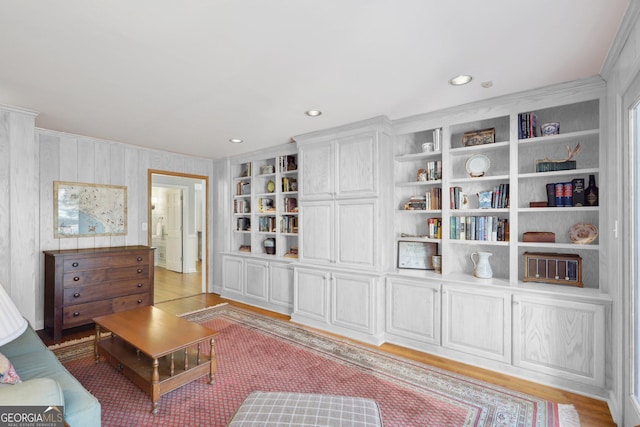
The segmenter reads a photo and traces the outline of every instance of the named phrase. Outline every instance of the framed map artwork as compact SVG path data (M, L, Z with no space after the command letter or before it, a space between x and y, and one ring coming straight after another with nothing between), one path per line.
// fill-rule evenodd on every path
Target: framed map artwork
M127 235L127 186L121 186L80 183L72 182L54 181L54 238Z

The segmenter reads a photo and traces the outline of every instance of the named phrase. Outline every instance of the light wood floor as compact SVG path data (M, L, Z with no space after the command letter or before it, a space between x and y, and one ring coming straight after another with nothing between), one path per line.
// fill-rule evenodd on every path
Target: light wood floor
M482 369L443 358L389 344L383 344L379 349L397 355L484 381L559 403L569 403L574 405L579 414L582 427L614 427L615 425L605 402L523 380L496 372ZM225 302L279 319L289 320L288 316L253 307L224 299L215 294L201 294L164 302L156 302L155 306L173 314L179 314L196 310ZM62 341L74 339L91 334L94 328L88 328L84 331L79 331L71 333L64 333ZM50 337L40 336L47 345L55 343Z
M197 295L202 293L202 284L201 261L196 264L196 273L179 273L160 267L155 266L154 273L154 300L156 303L169 301L187 297Z

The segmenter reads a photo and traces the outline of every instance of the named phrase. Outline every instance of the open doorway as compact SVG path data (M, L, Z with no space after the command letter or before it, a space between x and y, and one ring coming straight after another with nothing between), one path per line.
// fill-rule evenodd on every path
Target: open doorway
M200 294L206 292L208 266L207 261L207 199L208 177L154 170L149 170L148 176L149 188L149 241L151 246L155 248L154 295L154 302L158 303Z

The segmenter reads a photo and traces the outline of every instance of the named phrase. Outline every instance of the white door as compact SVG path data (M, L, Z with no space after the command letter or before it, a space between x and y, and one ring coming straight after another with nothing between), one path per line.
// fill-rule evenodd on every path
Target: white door
M182 189L168 189L166 193L167 200L166 243L166 268L170 270L182 273L183 271L183 217L182 213L183 209Z

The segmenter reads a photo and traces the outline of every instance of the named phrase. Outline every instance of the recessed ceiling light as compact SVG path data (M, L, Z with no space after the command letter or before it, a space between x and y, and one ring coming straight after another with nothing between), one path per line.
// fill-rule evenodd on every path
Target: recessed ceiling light
M449 82L450 85L457 86L468 84L472 80L472 76L468 75L459 75L450 79Z
M491 88L493 86L493 82L491 81L488 81L481 83L481 86L484 88Z
M234 143L241 143L244 141L241 139L237 138L236 138L229 139L229 142Z
M305 114L310 117L316 117L321 115L322 113L321 111L317 110L307 110L309 111L305 111Z

